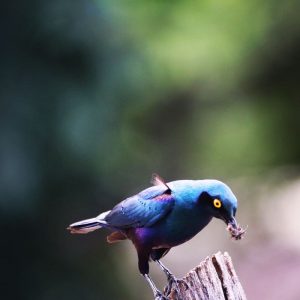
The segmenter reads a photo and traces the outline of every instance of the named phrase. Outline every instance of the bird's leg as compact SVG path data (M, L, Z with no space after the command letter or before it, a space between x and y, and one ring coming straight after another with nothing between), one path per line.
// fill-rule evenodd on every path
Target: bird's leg
M163 296L163 294L159 291L151 278L148 274L143 274L143 275L147 281L151 288L153 292L155 299L156 300L167 300L167 298Z
M144 247L145 248L137 248L138 254L138 264L140 273L144 276L151 288L153 292L155 299L156 300L167 300L167 298L163 296L163 294L158 290L156 286L152 280L149 275L149 260L150 250L152 249L148 249Z
M170 272L168 268L164 266L160 260L156 260L156 262L160 267L166 275L167 277L168 282L168 286L166 292L166 294L169 294L171 291L172 286L174 283L176 290L180 289L178 287L178 282L179 280Z
M177 279L169 270L168 268L164 266L160 260L156 260L156 262L160 267L166 275L169 282L170 281L176 281Z

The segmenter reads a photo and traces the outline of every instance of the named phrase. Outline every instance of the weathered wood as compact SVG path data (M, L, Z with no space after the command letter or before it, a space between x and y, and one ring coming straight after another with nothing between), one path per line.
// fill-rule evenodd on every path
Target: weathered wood
M178 281L177 286L173 284L169 295L166 295L168 299L173 300L247 300L244 291L235 271L230 257L227 252L223 253L219 252L210 257L208 257L195 268L188 273L185 277Z

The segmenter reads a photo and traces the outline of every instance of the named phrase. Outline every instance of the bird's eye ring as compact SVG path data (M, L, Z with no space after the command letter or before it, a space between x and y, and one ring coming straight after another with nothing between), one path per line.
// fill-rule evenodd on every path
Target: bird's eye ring
M214 207L219 208L223 205L222 204L220 200L218 199L214 199L213 203Z

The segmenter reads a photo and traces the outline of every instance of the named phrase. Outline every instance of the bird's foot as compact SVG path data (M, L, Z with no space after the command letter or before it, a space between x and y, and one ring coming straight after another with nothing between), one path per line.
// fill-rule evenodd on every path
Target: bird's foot
M183 281L181 280L176 278L174 275L170 274L168 277L168 284L165 291L165 294L168 295L171 293L172 289L176 289L174 290L179 291L179 282Z
M191 289L191 288L188 283L184 280L176 278L174 275L172 277L168 277L168 284L166 288L165 289L165 295L170 295L172 290L175 290L178 294L180 291L180 286L185 286L185 290Z
M164 296L161 292L157 291L155 295L155 300L168 300L168 298Z

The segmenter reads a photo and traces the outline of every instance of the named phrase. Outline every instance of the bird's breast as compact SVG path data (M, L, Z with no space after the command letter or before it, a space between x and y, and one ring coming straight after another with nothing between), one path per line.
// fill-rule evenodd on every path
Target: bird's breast
M134 237L134 240L144 244L150 244L152 248L173 247L183 243L190 239L194 236L200 231L209 223L211 219L208 215L200 213L196 211L187 210L187 211L183 209L179 210L174 209L166 218L162 220L150 227L136 228L133 233Z
M166 220L165 224L158 225L158 231L161 235L162 240L166 243L172 246L175 246L183 243L195 236L198 233L211 221L211 217L203 215L204 216L190 214L186 215L183 211L181 214L175 215Z

